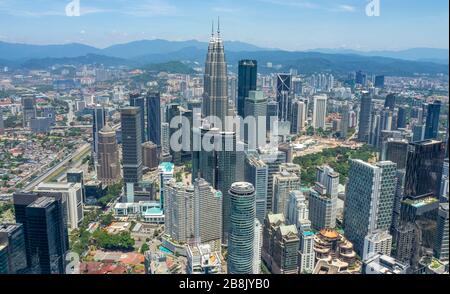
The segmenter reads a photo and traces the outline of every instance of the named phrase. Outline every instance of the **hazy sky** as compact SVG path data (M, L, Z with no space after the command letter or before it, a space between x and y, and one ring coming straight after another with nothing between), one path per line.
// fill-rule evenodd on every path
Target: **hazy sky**
M237 40L261 46L291 50L298 50L318 48L335 48L342 47L361 50L388 49L402 49L416 47L448 48L449 38L449 0L378 0L380 4L380 16L368 17L366 13L366 5L370 0L80 0L81 16L67 17L65 6L73 0L0 0L0 41L39 44L55 44L78 42L101 47L135 40L161 38L172 40L186 40L190 39L207 40L210 34L211 20L220 16L223 37L227 40Z

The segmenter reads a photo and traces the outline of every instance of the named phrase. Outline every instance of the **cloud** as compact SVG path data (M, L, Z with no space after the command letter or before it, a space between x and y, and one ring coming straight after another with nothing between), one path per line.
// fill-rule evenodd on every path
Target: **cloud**
M346 12L352 12L356 11L356 8L355 7L350 5L343 4L338 6L337 11Z

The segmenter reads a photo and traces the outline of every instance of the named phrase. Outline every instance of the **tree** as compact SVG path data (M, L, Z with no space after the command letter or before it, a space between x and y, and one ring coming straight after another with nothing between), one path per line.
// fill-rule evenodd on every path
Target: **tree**
M143 254L150 249L147 243L145 243L141 246L140 253L141 253Z

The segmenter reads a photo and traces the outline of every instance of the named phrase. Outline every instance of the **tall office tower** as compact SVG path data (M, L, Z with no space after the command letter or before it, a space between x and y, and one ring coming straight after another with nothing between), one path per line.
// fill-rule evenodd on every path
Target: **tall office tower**
M202 110L203 117L214 116L218 118L224 125L225 118L228 114L227 72L227 65L225 59L224 47L220 32L220 28L218 28L217 35L216 37L213 32L209 43L205 66L203 100ZM214 125L217 125L213 122L210 122Z
M153 170L157 168L159 164L159 155L158 146L151 141L149 141L142 144L143 151L143 166L148 168L151 170Z
M355 250L361 257L363 253L364 240L367 235L372 233L376 230L388 230L391 226L396 184L396 164L388 161L379 162L375 165L370 164L360 160L350 160L349 179L344 210L344 225L346 237L355 245Z
M120 172L119 150L118 149L116 137L116 132L108 124L99 132L98 141L98 151L97 155L98 159L97 166L97 179L101 181L107 185L111 185L119 182L121 177Z
M289 198L289 193L294 190L300 190L300 178L295 174L290 172L283 170L273 176L273 213L281 213L287 215L288 204Z
M310 189L309 204L309 219L310 219L312 228L316 230L320 230L328 228L335 228L336 222L337 197L332 197L326 193L326 189L321 183L316 183L315 187Z
M165 155L169 155L170 153L171 148L170 147L170 127L169 123L164 122L162 123L161 124L161 158L165 157L163 156Z
M442 102L438 100L431 103L433 104L428 104L426 121L425 134L425 139L436 139L438 138L439 128L439 121Z
M362 260L366 260L377 254L381 254L390 256L392 248L392 236L387 231L383 230L375 230L374 232L370 233L365 237L364 242L364 247L363 251Z
M398 139L390 138L384 142L381 154L381 160L391 161L397 164L397 169L405 169L409 142L405 139Z
M246 117L245 110L245 99L249 97L249 91L257 91L257 60L240 60L238 68L238 87L237 114L242 117Z
M381 113L377 110L375 110L371 115L371 120L369 134L369 138L368 143L372 146L376 148L380 147L379 146L380 141L381 125Z
M441 182L440 187L440 201L443 202L448 202L449 200L449 158L447 158L444 160L444 164L443 166Z
M357 71L356 74L355 80L356 84L360 84L360 85L364 86L366 85L367 75L365 74L361 71Z
M267 102L267 112L266 129L268 134L272 132L273 132L273 126L274 122L278 120L279 111L278 113L279 104L278 102L274 100L271 100Z
M97 162L98 156L97 158L98 149L99 133L101 129L105 126L106 122L106 113L105 109L101 106L100 105L96 105L93 109L93 128L92 132L93 134L92 149L92 153L94 157L94 162L97 163Z
M214 189L208 182L200 178L194 179L194 236L197 243L202 244L210 244L214 251L220 251L222 243L222 202L223 194L219 191Z
M433 193L434 197L438 198L441 178L442 176L442 170L445 153L445 145L442 141L429 140L418 142L410 143L408 150L406 167L405 190L405 196L417 196L429 193Z
M184 184L171 179L165 186L164 208L165 222L165 233L169 235L171 239L178 243L186 243L194 238L194 186Z
M63 216L64 213L61 201L51 197L40 197L25 208L28 244L28 248L31 258L31 263L30 268L34 273L36 268L38 273L43 274L61 274L65 273L65 255L68 250L67 228Z
M142 134L141 129L142 129L140 112L140 107L126 107L121 110L122 141L122 153L123 175L124 184L138 184L142 179L142 150L141 146L142 142L141 137ZM127 193L129 192L127 186Z
M292 163L293 162L288 162L284 163L281 163L279 167L279 170L280 172L284 170L290 173L294 173L300 180L301 176L301 169L300 165Z
M149 92L146 96L147 121L147 140L152 142L158 146L161 146L161 115L160 92Z
M302 221L309 220L309 211L307 202L305 197L302 192L298 191L299 190L294 190L289 193L289 199L287 211L286 223L296 225L299 229Z
M255 189L256 207L256 218L262 223L263 223L267 213L267 201L268 179L268 167L263 161L259 159L254 155L248 155L245 162L245 180L253 185Z
M171 148L170 152L172 156L173 162L176 164L180 164L191 160L192 146L192 141L193 139L192 134L193 116L193 112L183 107L176 103L172 103L167 106L167 110L166 117L168 123L172 125L169 132L171 138L176 135L176 133L181 131L181 134L183 138L183 145L181 149ZM189 124L186 122L188 120Z
M385 101L384 107L387 108L391 108L389 109L394 110L396 103L396 95L392 93L386 96Z
M390 109L383 109L380 114L380 132L384 130L388 130L388 131L396 129L394 123L396 123L395 119L394 118L394 111Z
M247 125L244 126L244 142L248 144L248 150L257 150L258 147L266 144L266 129L267 107L267 99L264 95L262 91L249 91L247 97L245 100L244 116L248 119L254 118L255 122L255 125L250 127Z
M304 101L300 100L297 100L293 102L292 109L291 134L297 134L304 130L305 128L306 123L307 119L307 105Z
M278 227L285 223L285 218L283 214L275 214L269 213L264 221L263 232L263 239L262 258L265 264L269 270L271 270L273 261L274 253L275 241L275 237Z
M276 88L277 86L276 96L278 104L278 119L281 121L289 121L290 119L291 106L292 102L291 103L292 98L291 91L291 74L277 74L277 81Z
M428 251L432 251L435 246L439 206L439 200L435 198L431 193L419 196L406 196L401 204L401 221L402 225L410 223L413 229L409 238L412 240L410 255L405 257L413 269L417 269L421 257ZM400 247L399 240L402 226L401 225L396 237L397 249L401 252L408 252L404 248ZM410 246L410 244L401 244L406 245Z
M60 195L62 198L62 204L63 212L67 221L67 227L74 229L78 228L82 221L84 217L83 206L83 195L82 188L81 184L77 183L46 183L42 182L35 188L35 192L39 194L39 196L45 196L54 197L54 195Z
M237 163L236 156L236 133L232 132L221 132L220 137L221 151L216 152L216 161L217 165L215 168L216 178L216 189L221 191L223 195L228 195L227 192L235 181L237 180L236 175L236 167ZM230 231L231 213L231 203L229 197L224 197L223 200L222 210L223 224L223 232L222 241L226 244L228 237L228 232ZM208 170L204 171L208 173ZM244 164L243 162L239 164Z
M229 103L229 111L233 111L232 112L234 116L234 111L237 111L237 106L238 100L237 102L238 86L238 81L235 75L234 75L228 78L228 83Z
M281 224L277 229L274 238L273 258L271 271L275 274L298 274L298 257L299 241L298 233L297 229L295 225L289 225Z
M326 190L325 193L333 198L337 198L338 194L339 180L339 173L335 172L330 166L326 165L318 167L317 168L316 181L324 186Z
M267 165L268 169L267 195L267 211L273 211L273 206L272 202L273 194L273 176L279 172L279 167L281 164L286 162L286 153L280 151L275 147L269 147L267 148L262 148L258 151L260 151L259 158Z
M375 81L374 86L377 88L384 88L385 80L385 76L383 75L378 75L376 76L375 77Z
M35 99L34 97L26 96L27 97L22 97L23 121L23 127L25 128L29 126L30 120L36 118L36 104Z
M164 208L165 202L164 198L165 198L167 184L173 179L174 171L174 164L169 162L163 162L159 165L158 169L159 177L160 188L159 186L160 194L160 207L162 211Z
M141 133L141 139L142 143L146 142L145 123L145 97L143 96L139 93L131 93L129 97L129 105L132 107L137 107L140 109Z
M393 211L391 228L390 230L391 234L395 236L395 232L397 228L398 228L400 224L401 202L403 201L405 180L406 170L404 169L398 169L397 172L397 179L395 195Z
M361 98L361 102L359 115L358 126L358 140L362 142L368 142L369 140L370 125L371 121L372 107L372 97L368 94L364 94Z
M3 116L3 111L0 107L0 135L3 135L5 132L5 128Z
M255 217L254 227L254 231L253 250L253 274L258 274L260 273L261 265L261 258L263 241L262 237L263 229L261 222L257 219Z
M351 107L348 102L342 107L341 119L341 123L340 138L344 139L345 140L346 139L348 135L348 131L350 124L350 113Z
M417 237L416 229L413 223L409 222L402 222L395 230L395 245L396 243L395 249L394 256L399 260L407 264L411 263L412 256L418 255L419 248L416 248L416 241Z
M6 261L4 266L2 266L1 256L1 252L0 255L0 274L22 274L26 272L27 266L26 250L24 230L23 229L23 225L19 223L15 224L0 224L0 252L2 251L2 246L6 246L5 250L6 256L5 261Z
M316 129L320 128L324 130L325 128L326 119L327 107L327 96L325 95L315 95L314 98L313 119L312 123L314 128Z
M407 116L407 106L400 106L399 108L398 106L397 123L397 127L398 129L402 128L406 128Z
M449 261L449 203L447 202L445 203L440 203L437 222L437 230L436 239L434 245L434 254L437 259L444 261Z
M44 106L42 109L42 117L47 118L53 126L55 123L55 108L52 106Z
M252 184L245 182L234 182L229 189L230 207L230 220L228 246L228 261L227 265L229 274L249 274L253 273L253 262L255 226L255 192Z
M298 265L300 274L308 274L313 272L315 264L314 238L314 232L307 227L303 227L302 230L299 230L300 247L299 248L299 258Z
M425 137L425 125L421 124L415 124L414 126L413 124L412 131L413 133L412 142L416 142L423 141Z

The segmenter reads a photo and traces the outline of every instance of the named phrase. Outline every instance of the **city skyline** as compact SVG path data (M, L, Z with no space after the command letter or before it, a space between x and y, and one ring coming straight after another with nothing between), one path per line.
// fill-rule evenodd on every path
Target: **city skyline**
M412 48L448 48L448 3L442 0L425 3L421 1L377 1L380 5L380 16L367 16L366 6L371 1L357 0L331 1L327 0L314 1L272 0L230 1L216 0L206 3L196 0L188 2L175 0L145 0L136 5L120 0L105 1L97 0L78 0L80 4L79 16L66 16L78 11L66 12L66 6L74 2L46 0L31 4L23 0L14 1L2 0L0 4L0 27L9 29L0 30L0 40L5 42L35 44L55 44L80 43L102 48L117 44L140 40L164 39L176 41L187 40L196 40L208 42L210 31L204 29L220 15L224 34L229 39L253 44L260 47L297 51L322 48L331 49L349 49L365 51L380 50L402 50ZM297 38L284 38L287 34ZM232 30L237 26L240 30ZM421 35L420 39L415 37Z

